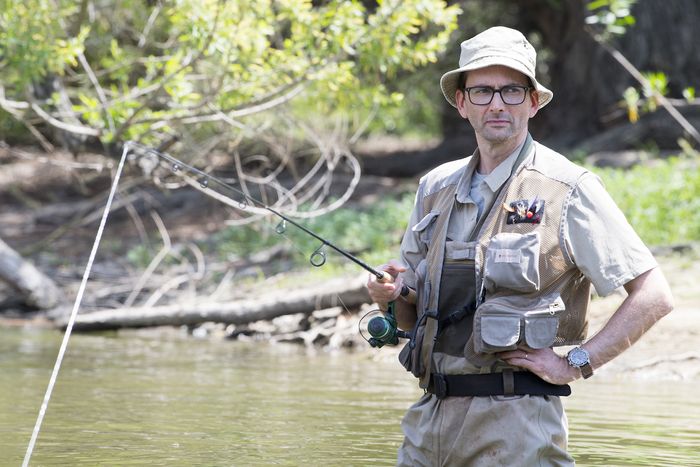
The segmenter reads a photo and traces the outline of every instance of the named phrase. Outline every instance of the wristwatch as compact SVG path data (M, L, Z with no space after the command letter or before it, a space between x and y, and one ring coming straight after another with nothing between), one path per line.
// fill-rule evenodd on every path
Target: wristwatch
M568 352L567 356L567 360L570 366L575 368L579 368L584 379L590 378L593 374L593 370L590 362L590 356L587 350L586 350L581 347L575 347Z

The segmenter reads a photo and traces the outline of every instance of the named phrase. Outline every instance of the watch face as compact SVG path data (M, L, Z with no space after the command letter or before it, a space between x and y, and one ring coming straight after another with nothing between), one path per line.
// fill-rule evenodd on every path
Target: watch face
M589 362L589 356L586 350L579 348L574 348L568 355L568 360L572 366L579 367Z

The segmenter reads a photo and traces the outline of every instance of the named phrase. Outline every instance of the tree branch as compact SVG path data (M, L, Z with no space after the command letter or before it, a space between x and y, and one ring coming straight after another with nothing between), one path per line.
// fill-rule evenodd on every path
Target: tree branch
M585 28L591 37L599 44L631 75L641 84L652 91L661 104L689 135L693 137L698 144L700 144L700 134L680 112L671 104L667 98L652 88L649 82L635 66L619 51L607 43L597 34L589 28Z

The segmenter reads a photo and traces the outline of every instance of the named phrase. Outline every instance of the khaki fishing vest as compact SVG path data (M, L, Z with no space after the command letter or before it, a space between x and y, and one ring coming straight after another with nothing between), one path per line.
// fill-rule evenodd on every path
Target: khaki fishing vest
M501 296L515 296L527 303L547 295L560 294L566 309L559 317L559 324L554 346L579 344L587 335L587 311L590 299L590 282L577 267L567 252L563 235L569 201L579 179L587 172L564 157L540 144L528 141L522 151L529 152L500 192L476 236L475 271L477 304ZM437 331L437 320L430 317L436 316L440 284L443 265L447 226L455 198L456 182L433 192L423 199L423 214L438 213L430 246L426 257L427 269L423 283L418 283L418 316L428 315L429 319L418 320L425 323L420 346L420 386L426 389L429 379L434 341ZM498 266L506 265L512 269L495 283L484 275L485 264L490 256ZM521 206L534 207L533 219L521 210ZM520 221L509 224L509 215ZM478 354L466 355L479 361Z

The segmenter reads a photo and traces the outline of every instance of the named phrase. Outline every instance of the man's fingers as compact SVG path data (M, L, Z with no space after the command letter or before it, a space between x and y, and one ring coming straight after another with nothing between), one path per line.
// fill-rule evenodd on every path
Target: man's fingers
M377 269L387 272L393 276L395 276L399 273L406 271L406 267L403 264L396 260L389 260L387 263L380 266Z
M406 267L398 262L394 263L390 263L386 265L387 267L385 270L393 275L406 271Z

